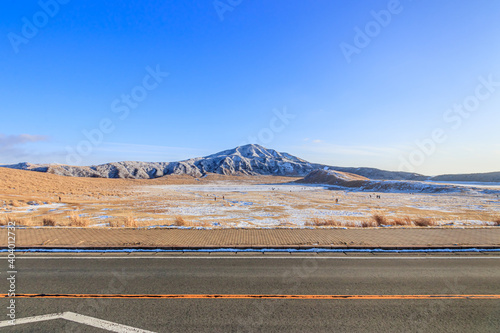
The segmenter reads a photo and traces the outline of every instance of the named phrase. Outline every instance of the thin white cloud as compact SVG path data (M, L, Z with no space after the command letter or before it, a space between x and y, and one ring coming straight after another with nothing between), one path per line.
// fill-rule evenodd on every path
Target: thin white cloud
M304 142L308 142L317 143L315 144L323 143L324 141L319 139L315 139L305 138L303 140Z
M0 133L0 164L16 163L22 160L26 160L39 154L25 147L26 144L47 141L50 139L46 136L40 135L23 134L15 135L6 135Z
M6 150L22 144L29 143L44 141L48 140L48 136L36 135L25 134L13 135L8 135L0 134L0 151Z

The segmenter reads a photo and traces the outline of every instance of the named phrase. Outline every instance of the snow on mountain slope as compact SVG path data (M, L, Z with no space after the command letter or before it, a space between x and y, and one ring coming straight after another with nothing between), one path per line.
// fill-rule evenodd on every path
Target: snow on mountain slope
M369 179L362 176L344 172L332 170L328 170L318 169L320 170L315 170L308 174L305 178L296 182L302 183L317 184L326 184L340 186L356 187L361 186L369 182Z
M228 150L202 158L188 160L181 162L191 166L203 173L210 172L222 174L270 175L287 176L304 176L317 167L304 160L285 153L281 153L271 149L267 149L258 145L247 145Z
M126 178L148 179L170 174L187 174L198 178L208 173L213 173L231 175L265 175L288 176L304 176L313 170L324 166L310 163L304 160L286 153L281 153L258 145L250 144L203 157L195 158L177 162L116 162L93 166L73 166L53 164L41 165L26 163L2 166L10 168L51 173L61 175L79 177Z
M23 163L2 166L9 168L51 173L61 175L77 177L126 178L146 179L155 178L171 174L186 174L195 177L200 177L208 173L232 175L267 175L304 177L314 170L335 171L357 175L373 180L401 180L424 181L429 180L484 181L500 180L500 173L461 175L448 175L434 178L415 173L387 171L373 168L338 167L312 163L284 152L280 152L254 144L249 144L203 157L193 158L176 162L138 162L134 161L116 162L92 166L74 166L55 164L37 164Z

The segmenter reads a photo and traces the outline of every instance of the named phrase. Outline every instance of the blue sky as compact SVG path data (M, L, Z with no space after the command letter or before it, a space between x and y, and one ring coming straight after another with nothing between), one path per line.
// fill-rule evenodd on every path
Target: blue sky
M171 161L209 154L250 142L293 154L313 162L342 166L363 166L428 174L500 171L500 146L498 126L500 122L500 1L409 1L289 0L151 1L147 2L43 0L39 1L4 1L0 13L1 56L0 69L0 165L27 161L37 163L67 163L85 165L125 160Z

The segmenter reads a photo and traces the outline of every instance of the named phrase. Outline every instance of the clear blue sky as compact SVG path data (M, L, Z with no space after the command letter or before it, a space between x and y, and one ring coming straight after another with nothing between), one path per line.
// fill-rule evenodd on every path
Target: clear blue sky
M294 0L148 1L54 1L11 1L2 2L0 13L1 58L0 67L0 165L21 162L94 164L121 160L170 161L205 155L250 142L293 154L311 161L341 166L362 166L396 170L410 169L425 174L500 171L500 34L500 1L409 1ZM454 104L463 107L464 103L470 111L453 111ZM437 129L441 130L438 141L431 134ZM93 143L82 131L93 132ZM156 79L149 74L159 70Z

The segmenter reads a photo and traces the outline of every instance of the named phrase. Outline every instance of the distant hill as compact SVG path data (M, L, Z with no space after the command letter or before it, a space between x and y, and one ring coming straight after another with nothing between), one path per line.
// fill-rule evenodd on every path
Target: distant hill
M300 183L317 184L324 184L340 186L349 187L357 187L362 186L370 181L368 178L358 175L339 171L318 169L311 172L303 179L296 181Z
M341 187L349 190L375 192L398 192L411 193L415 192L422 193L446 193L461 192L467 190L463 187L443 184L435 184L421 181L399 180L373 180L354 174L331 170L314 170L303 179L296 181L298 183L313 184L332 185Z
M453 182L492 182L496 183L500 182L500 172L493 172L489 173L484 173L462 174L451 174L435 176L430 179L434 181Z
M311 163L298 157L254 144L249 144L203 157L193 158L176 162L136 162L132 161L108 163L94 166L74 166L55 164L47 164L43 165L26 163L1 166L8 168L35 171L74 177L126 178L141 179L148 179L161 177L165 175L190 175L194 177L201 177L209 173L228 175L267 175L304 177L316 170L330 170L357 175L374 180L417 180L493 182L500 182L500 173L461 175L449 175L430 177L415 173L387 171L374 168L360 168L340 167Z

